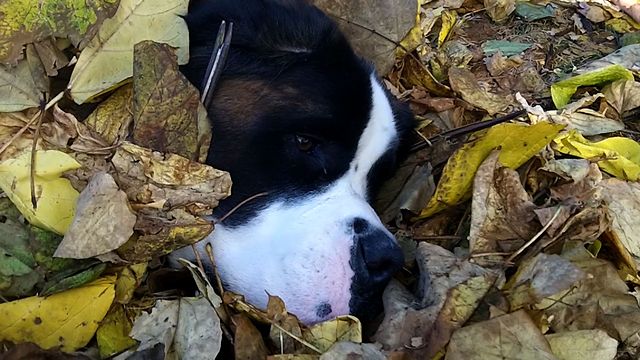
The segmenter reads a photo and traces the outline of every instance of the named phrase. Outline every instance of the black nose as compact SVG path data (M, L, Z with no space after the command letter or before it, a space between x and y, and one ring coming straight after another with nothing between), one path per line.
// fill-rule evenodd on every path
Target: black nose
M367 221L361 218L355 218L353 222L354 244L351 257L351 266L355 273L352 283L352 296L361 297L371 297L382 291L393 275L396 272L402 267L404 260L403 254L401 250L393 236L383 229L373 225Z

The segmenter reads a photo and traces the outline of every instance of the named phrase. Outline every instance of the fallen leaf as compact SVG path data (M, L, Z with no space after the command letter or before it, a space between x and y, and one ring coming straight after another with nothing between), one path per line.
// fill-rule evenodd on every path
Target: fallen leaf
M552 159L539 169L546 171L551 172L567 180L571 180L575 183L584 179L590 171L590 164L588 160L582 159Z
M442 341L451 333L447 331L462 325L463 321L458 323L456 319L463 319L470 314L488 288L493 282L493 276L490 271L457 256L442 247L425 242L419 242L416 258L420 272L420 277L415 296L396 281L392 281L383 294L384 318L373 339L382 344L385 350L399 350L411 348L414 339L421 339L420 344L426 344L432 335L435 349L447 343ZM462 311L458 314L453 311L459 304Z
M110 144L115 144L126 139L129 134L129 129L133 120L132 109L132 104L133 88L131 84L126 84L118 89L95 109L85 120L85 125L97 133Z
M3 321L0 325L0 340L6 340L14 342L32 342L45 349L58 347L67 352L74 351L86 345L93 336L99 324L109 309L114 297L114 277L106 277L84 286L46 297L31 297L6 303L0 304L0 317Z
M482 44L482 49L485 55L491 55L497 52L501 52L505 56L509 56L521 54L532 46L532 44L515 42L508 41L502 40L488 40Z
M471 210L471 220L469 234L469 250L472 255L487 253L498 253L513 252L536 234L540 227L536 220L534 211L536 206L525 190L516 171L501 165L498 160L500 153L494 150L483 162L478 169L474 180ZM477 257L476 261L480 266L494 266L502 262L502 255Z
M379 360L385 360L388 358L379 350L379 345L366 343L362 344L352 342L342 341L336 343L328 350L320 356L320 360L333 360L356 359Z
M54 148L63 150L68 149L72 150L76 153L82 153L102 155L110 155L113 151L113 147L99 135L87 128L84 123L78 121L73 114L65 112L55 105L53 109L53 121L41 125L41 132L43 139L53 146Z
M5 192L20 211L30 223L59 234L64 234L72 222L75 211L76 203L79 194L71 185L69 181L60 177L64 172L81 167L72 157L62 152L54 150L36 151L35 160L34 182L36 190L37 208L33 208L31 201L30 178L31 170L31 153L25 153L17 158L6 160L0 164L0 187Z
M128 335L132 328L132 323L127 314L125 308L121 305L117 304L112 307L101 322L96 332L96 339L101 358L105 359L132 347L138 343Z
M452 10L446 10L442 12L441 17L442 25L438 37L438 48L442 47L446 41L450 36L457 22L457 15L456 11Z
M551 93L554 104L558 109L562 108L569 103L570 99L580 86L584 86L603 85L610 82L622 79L633 80L633 74L623 66L618 64L619 65L612 65L595 70L583 73L564 80L558 81L551 86Z
M45 72L39 73L32 72L31 66L27 60L21 60L14 68L6 65L0 65L0 112L11 112L39 106L43 99L40 86L38 84L46 80L46 76ZM0 52L1 48L2 44L0 44Z
M54 39L45 39L45 40L36 42L32 45L42 63L47 76L54 77L58 75L58 71L68 65L69 61L67 57L62 50L58 46ZM115 11L115 6L112 7Z
M615 339L611 338L605 331L597 329L592 330L584 330L570 331L553 334L544 335L551 347L553 353L561 360L580 360L588 358L594 360L612 360L616 358L618 343Z
M398 44L409 32L415 25L418 4L417 0L354 0L350 1L328 0L313 0L312 3L334 18L353 46L355 51L361 56L374 62L379 73L386 74L391 68L395 60L395 50Z
M534 4L528 2L518 1L516 5L515 11L517 15L523 18L527 21L533 21L545 18L552 17L555 15L555 7L551 4L547 4L546 6Z
M608 85L603 89L603 93L607 101L620 115L624 115L627 112L640 107L640 82L625 80L618 80Z
M22 344L17 344L6 351L2 353L2 360L26 360L30 359L45 360L93 360L89 357L78 353L72 354L67 354L59 350L45 350L32 343L20 343Z
M267 315L272 322L269 333L269 337L279 353L295 353L300 352L303 348L300 342L289 335L292 334L300 339L302 338L302 327L296 317L288 313L284 301L276 296L269 295L267 307ZM285 333L286 330L289 334Z
M514 169L520 166L545 147L564 126L542 122L531 126L514 123L507 123L494 126L474 140L466 144L450 157L444 169L434 195L425 209L420 213L419 218L425 218L467 199L472 186L476 171L485 158L496 148L500 148L499 161L505 166Z
M461 328L454 333L448 346L445 358L447 360L483 360L502 359L539 360L545 359L556 360L549 345L535 324L523 310Z
M504 21L513 13L516 8L516 0L484 0L484 4L487 13L491 18L494 22L498 23Z
M104 21L96 35L89 42L80 55L74 69L69 82L70 93L76 103L83 103L95 96L111 89L123 81L132 76L134 45L144 40L151 40L162 43L166 43L171 46L177 48L178 64L185 64L188 60L188 44L187 27L183 18L187 13L188 1L184 0L121 0L114 16Z
M163 207L168 209L191 204L199 204L203 209L204 213L218 205L219 200L226 198L230 194L231 180L228 173L187 159L178 155L155 152L133 144L125 142L117 149L112 161L118 174L120 185L127 194L132 202L145 204L157 202L161 202Z
M94 1L86 3L76 3L71 1L45 0L6 1L0 4L0 16L3 20L0 31L3 35L0 41L0 62L7 63L14 63L21 58L22 50L26 44L54 37L67 38L77 45L86 37L91 37L102 21L112 15L117 5L117 1L113 0Z
M116 249L126 242L131 237L136 219L136 215L131 211L125 193L119 189L112 176L106 173L100 173L94 176L78 198L76 208L76 214L72 223L67 231L54 256L68 258L87 258L103 254Z
M123 267L119 273L115 285L115 302L122 304L127 304L133 298L134 292L140 284L141 284L147 273L148 263L137 263L139 264L134 264Z
M520 264L516 273L502 289L506 291L510 306L511 311L517 310L527 305L537 303L543 300L544 298L568 289L575 285L579 281L587 278L587 274L569 261L558 255L553 254L549 255L543 253L539 253L534 257L526 260Z
M358 343L362 343L362 330L360 322L356 317L349 315L339 316L333 319L316 324L307 329L303 329L303 338L322 352L328 351L335 343L343 341L349 341Z
M635 181L640 179L640 144L628 138L618 137L613 137L597 142L590 142L574 130L560 135L553 140L553 147L559 152L587 159L597 159L598 166L603 170L621 179Z
M636 257L640 257L640 233L636 230L640 228L640 183L623 181L616 179L606 179L600 184L603 188L602 195L608 206L608 212L612 219L611 230L622 243L629 252Z
M484 110L490 115L493 115L506 109L511 103L510 99L489 92L481 88L472 72L468 70L460 68L453 67L449 69L448 76L452 89L459 94L466 101L474 106Z
M0 163L7 159L16 158L24 153L31 152L33 144L33 133L30 131L25 131L19 136L15 137L21 129L29 123L30 119L27 115L28 112L21 112L1 113L0 111L0 147L3 147L8 144L6 149L0 154ZM42 142L39 141L36 145L36 150L43 150Z
M220 350L222 337L222 331L220 327L220 320L208 300L203 297L197 298L182 298L178 300L158 300L150 313L144 313L135 320L130 336L140 342L136 352L151 348L157 344L163 344L165 356L177 357L179 359L192 359L215 358Z
M240 314L233 315L232 320L235 325L234 340L234 351L236 359L251 360L262 360L266 358L269 352L262 338L262 335L245 314L240 313Z
M199 153L197 116L199 100L199 92L179 71L176 56L167 44L161 44L150 41L144 41L134 45L133 86L133 142L139 145L155 151L173 153L189 159L197 159Z
M579 68L576 73L581 74L585 74L604 69L613 65L618 65L619 67L634 71L638 71L640 69L640 65L638 62L638 58L640 58L640 44L632 44L620 48L613 52L597 60L591 62ZM633 80L633 77L618 70L615 71L620 73L620 77L611 80L625 79L629 80Z
M507 57L503 56L502 51L498 51L489 57L485 59L485 62L487 69L492 76L496 77L501 75L509 71L518 67L523 64L523 60L519 56Z

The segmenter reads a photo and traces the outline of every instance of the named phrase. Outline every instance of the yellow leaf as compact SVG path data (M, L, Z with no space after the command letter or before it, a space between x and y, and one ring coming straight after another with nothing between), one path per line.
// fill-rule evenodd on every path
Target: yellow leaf
M110 89L132 76L133 50L135 44L144 40L151 40L162 43L166 43L175 48L179 64L185 64L188 60L188 32L186 24L182 17L187 14L188 0L121 0L117 12L113 17L105 20L97 34L80 54L70 80L70 88L73 99L78 103L82 103L93 97Z
M360 322L355 316L345 315L315 325L303 332L303 338L310 343L318 348L320 351L325 352L334 344L341 341L347 341L359 343L362 342L362 331Z
M455 10L448 10L443 12L441 17L442 21L442 25L441 29L439 33L438 42L438 47L441 47L446 41L455 25L457 21L457 14Z
M7 340L15 343L32 342L45 349L58 347L67 352L74 351L86 345L93 336L99 324L109 309L114 297L114 285L115 277L106 277L84 286L46 297L31 297L6 303L0 305L0 340Z
M36 152L35 174L34 179L37 202L37 209L32 208L30 179L31 171L31 153L27 152L16 158L6 160L0 164L0 187L5 192L27 220L32 224L59 234L64 234L74 217L76 202L79 193L73 188L68 180L60 177L64 172L82 167L77 161L63 152L53 150L41 151Z
M628 138L620 137L613 137L597 142L591 142L575 131L571 131L557 137L554 141L554 147L557 151L586 159L595 158L604 160L597 161L598 166L604 171L620 179L627 180L636 181L640 179L640 144Z
M535 125L527 126L522 124L510 123L501 124L491 128L477 139L464 145L448 160L435 193L424 210L420 213L419 218L425 218L465 200L469 197L476 171L485 158L496 148L501 148L499 159L500 163L510 168L514 169L523 164L547 145L564 126L545 122L541 122Z
M126 311L123 306L118 304L113 306L104 318L96 332L96 338L101 358L105 359L137 344L137 341L128 336L132 328L132 322L127 316Z
M606 83L622 79L633 80L633 73L621 65L612 65L607 67L575 76L558 82L551 86L551 93L554 104L558 109L562 108L569 103L570 99L580 86L602 85Z

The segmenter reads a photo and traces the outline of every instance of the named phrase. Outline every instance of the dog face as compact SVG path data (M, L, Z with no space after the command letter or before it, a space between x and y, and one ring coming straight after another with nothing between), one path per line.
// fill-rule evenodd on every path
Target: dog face
M215 228L213 235L196 246L202 251L207 241L212 244L218 272L227 289L243 294L251 303L264 308L269 294L280 296L291 312L308 324L350 312L364 317L392 275L402 264L402 254L394 238L385 228L368 202L382 179L394 169L399 146L413 123L409 112L391 99L378 80L372 67L354 54L348 43L332 21L314 7L299 1L251 0L212 0L193 4L187 19L190 29L192 57L183 71L194 84L200 85L210 56L212 43L221 20L234 22L234 28L231 49L209 110L214 134L207 163L230 172L234 182L231 197L222 203L214 215L219 218L244 200L259 193L267 193L240 207ZM188 248L173 256L193 257Z

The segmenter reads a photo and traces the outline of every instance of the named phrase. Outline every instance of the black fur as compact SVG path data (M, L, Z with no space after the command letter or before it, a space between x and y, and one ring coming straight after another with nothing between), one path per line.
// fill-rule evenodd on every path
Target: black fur
M228 226L239 225L250 219L257 209L277 199L296 199L321 189L343 175L354 155L359 138L369 118L371 103L370 75L373 71L371 64L356 56L345 38L330 19L319 10L303 1L287 0L202 0L192 2L187 20L190 32L191 61L182 70L196 86L200 86L209 60L217 30L222 19L234 23L231 49L211 106L208 111L213 127L213 139L207 162L216 167L230 172L233 180L232 196L221 203L216 215L220 216L243 200L257 193L268 192L268 196L259 198L244 206L225 221ZM395 166L397 149L395 145L376 165L369 177L375 188L381 173L389 173ZM409 130L412 119L405 108L398 106L395 110L401 137ZM299 151L295 141L297 133L313 139L316 144L310 152Z

